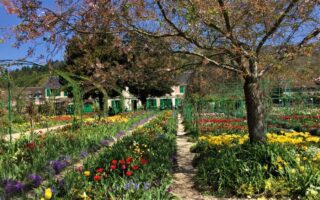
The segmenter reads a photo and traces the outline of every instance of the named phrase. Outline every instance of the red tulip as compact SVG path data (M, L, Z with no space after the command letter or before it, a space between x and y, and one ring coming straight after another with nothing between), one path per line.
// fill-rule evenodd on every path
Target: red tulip
M142 158L140 161L140 163L144 165L148 163L148 160Z
M132 177L133 172L129 171L127 171L126 174L126 176L130 177L131 175Z
M113 160L111 161L112 165L115 165L119 162L117 160Z
M26 148L28 148L30 150L34 150L35 146L35 143L33 142L29 142L31 143L26 144Z
M97 175L95 175L94 178L95 181L100 181L101 180L101 176Z
M105 170L103 168L99 168L97 169L96 170L97 173L101 173Z
M114 170L118 167L115 165L111 165L110 168L112 170Z
M121 165L121 169L125 170L126 169L126 165Z
M126 164L132 164L130 163L134 160L133 159L132 157L128 157L126 160Z
M119 164L124 165L125 164L125 160L119 160Z
M136 165L132 166L131 169L135 171L138 170L139 167Z

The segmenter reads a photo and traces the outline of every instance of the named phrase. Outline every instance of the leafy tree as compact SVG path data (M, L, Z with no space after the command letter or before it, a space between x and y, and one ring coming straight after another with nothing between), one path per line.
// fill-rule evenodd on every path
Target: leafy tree
M245 95L250 141L255 142L265 140L265 109L260 86L262 78L271 70L285 64L288 59L292 59L301 52L307 55L313 50L313 46L317 44L320 31L319 17L319 2L314 0L280 0L276 1L266 0L245 1L221 0L169 0L165 1L155 0L124 0L118 1L88 0L75 3L71 1L56 1L60 10L56 11L42 5L40 1L34 0L4 0L2 2L10 13L16 14L24 20L16 29L18 43L45 36L46 41L56 46L62 45L62 41L75 32L94 35L104 31L104 26L110 26L110 32L120 35L125 31L133 32L154 38L161 41L170 43L170 49L173 54L181 54L190 56L197 62L237 73L245 81L243 86ZM45 12L39 15L41 11Z

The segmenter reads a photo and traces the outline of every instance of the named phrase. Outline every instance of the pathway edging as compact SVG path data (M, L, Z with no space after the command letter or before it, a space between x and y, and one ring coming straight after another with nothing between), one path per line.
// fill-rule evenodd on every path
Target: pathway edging
M197 171L192 165L192 161L195 155L189 151L194 143L188 141L188 138L184 129L184 125L182 123L182 119L181 114L178 114L178 119L177 142L177 162L178 166L174 173L173 178L172 193L178 198L184 200L217 200L217 198L210 196L204 196L199 193L194 187L194 183L193 181Z

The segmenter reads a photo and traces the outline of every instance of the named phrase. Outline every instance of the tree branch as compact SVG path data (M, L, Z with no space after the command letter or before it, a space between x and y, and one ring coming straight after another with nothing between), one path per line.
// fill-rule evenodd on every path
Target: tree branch
M165 20L178 34L178 36L180 36L184 38L188 41L192 43L196 46L200 48L208 50L212 50L212 48L210 48L201 44L196 40L188 36L185 32L180 29L170 20L166 14L164 9L160 2L161 1L157 1L157 4L160 10L162 15Z
M298 45L300 47L305 46L303 45L307 44L308 41L320 34L320 28L315 29L313 32L312 32L307 35Z
M170 34L172 33L159 34L159 35L151 33L141 29L136 28L135 26L131 25L133 28L134 29L129 29L129 31L131 31L141 34L151 37L159 38L164 37L177 37L180 35L178 34Z
M231 28L229 16L225 8L224 1L222 0L218 0L220 8L222 12L225 22L226 27L228 34L232 35L232 28Z
M256 50L256 55L258 55L261 49L264 44L272 34L276 32L279 27L287 15L298 1L299 0L293 0L288 6L281 16L278 19L271 28L265 35L259 43Z
M180 53L184 54L193 55L199 57L203 59L205 59L210 63L214 64L216 66L230 71L235 72L239 74L241 74L244 72L235 68L231 65L227 64L223 64L211 59L204 55L199 53L187 51L173 51L173 53Z
M274 64L268 64L270 65L266 65L258 74L258 76L259 78L264 76L264 74L265 74L272 69L273 65Z

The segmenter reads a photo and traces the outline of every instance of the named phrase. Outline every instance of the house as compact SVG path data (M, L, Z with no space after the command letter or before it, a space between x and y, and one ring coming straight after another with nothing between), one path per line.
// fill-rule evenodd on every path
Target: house
M142 105L141 101L136 97L129 92L129 88L127 87L124 88L126 89L121 92L121 96L118 96L114 98L109 99L108 102L109 107L111 107L113 113L118 113L122 111L133 111L141 107ZM121 101L123 101L123 107L122 109Z
M44 91L42 87L29 87L21 88L21 87L17 89L19 90L21 95L27 100L30 100L36 104L34 105L40 105L44 103L45 99Z
M181 106L181 102L185 95L187 86L192 74L192 71L186 71L179 76L177 77L176 84L171 88L173 92L171 94L167 94L161 97L151 97L147 98L147 106L146 104L147 109L154 109L158 108L162 109L171 108L176 108L180 106Z
M192 73L192 71L186 71L176 78L176 85L171 87L172 93L159 97L148 97L146 103L146 109L157 109L176 108L180 106L181 102L184 97L186 92L186 88ZM120 96L108 100L108 104L112 109L112 113L116 113L121 112L124 108L124 111L132 111L142 107L142 102L129 92L129 88L127 86L122 92L122 100ZM121 105L121 101L123 101L123 105Z
M68 93L67 91L62 89L62 85L60 84L59 77L57 76L50 76L48 80L44 85L43 87L45 95L45 100L53 100L56 102L63 101L67 99L68 99Z

